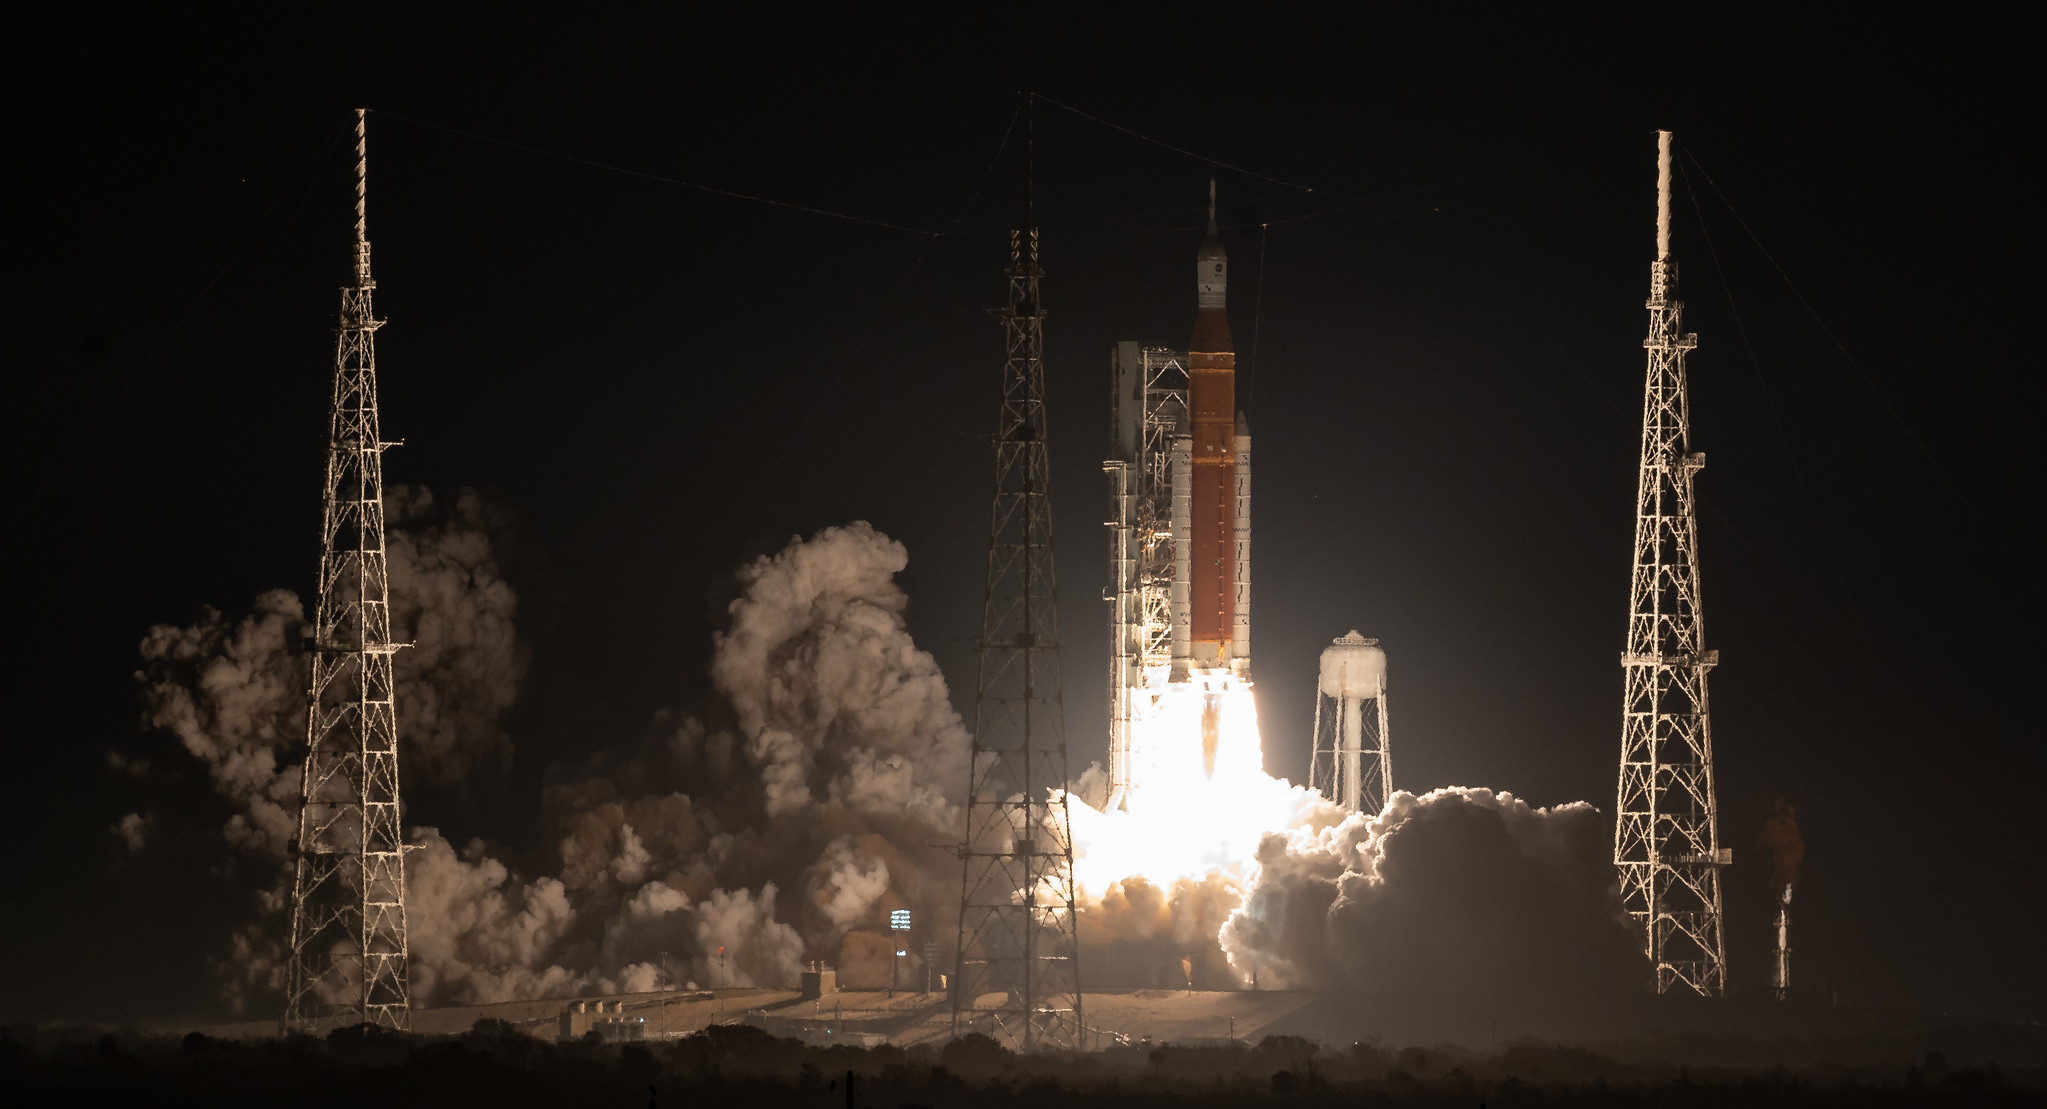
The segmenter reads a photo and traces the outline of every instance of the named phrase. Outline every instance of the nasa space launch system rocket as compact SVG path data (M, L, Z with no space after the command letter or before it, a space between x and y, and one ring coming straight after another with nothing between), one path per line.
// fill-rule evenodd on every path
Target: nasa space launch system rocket
M1242 418L1235 406L1235 356L1226 312L1227 258L1215 221L1214 186L1211 181L1208 227L1197 260L1197 316L1188 354L1187 406L1191 423L1190 494L1187 529L1189 663L1201 667L1234 667L1241 675L1248 663L1248 610L1240 630L1238 584L1239 530L1248 533L1248 488L1239 490L1239 466L1248 471L1249 435L1240 435Z
M1248 581L1239 589L1240 570L1248 571L1249 506L1248 501L1249 436L1240 434L1242 418L1235 405L1235 355L1227 318L1227 256L1216 224L1214 184L1211 180L1208 225L1197 259L1197 314L1187 362L1187 407L1192 431L1187 467L1191 485L1185 533L1188 592L1187 658L1190 671L1222 671L1240 680L1248 679L1248 595ZM1206 682L1208 691L1201 723L1204 760L1212 773L1216 749L1219 688ZM1240 488L1239 469L1246 475Z
M1116 511L1110 527L1110 677L1109 808L1125 805L1162 761L1175 759L1176 738L1160 732L1160 710L1166 698L1198 691L1203 700L1199 754L1210 777L1215 771L1221 703L1230 690L1249 690L1250 678L1250 436L1235 396L1235 355L1227 315L1227 257L1216 221L1214 184L1211 180L1206 233L1196 257L1196 316L1192 339L1185 351L1120 342L1112 358L1113 454L1105 464Z

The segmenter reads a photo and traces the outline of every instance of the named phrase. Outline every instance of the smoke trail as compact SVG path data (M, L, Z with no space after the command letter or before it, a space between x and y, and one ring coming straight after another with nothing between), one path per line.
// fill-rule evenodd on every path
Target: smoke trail
M1774 888L1796 884L1798 870L1805 852L1795 806L1780 798L1774 802L1774 813L1765 820L1759 838L1759 844L1769 852L1772 860L1771 884Z

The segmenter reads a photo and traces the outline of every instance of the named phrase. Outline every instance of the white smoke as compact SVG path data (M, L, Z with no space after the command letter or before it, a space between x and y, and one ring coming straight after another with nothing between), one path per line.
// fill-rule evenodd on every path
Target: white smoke
M130 853L138 853L145 849L154 831L154 815L131 813L124 816L111 827L110 831Z
M254 895L261 919L238 930L220 967L225 995L238 1009L257 996L276 993L282 982L281 913L288 905L287 845L295 833L306 725L308 665L303 643L310 629L304 602L290 590L274 589L257 596L248 614L235 620L209 605L189 626L153 626L141 641L142 725L174 736L178 746L169 758L108 752L111 771L144 780L173 769L180 757L196 762L232 810L220 832L233 855L272 863L271 877ZM396 696L408 781L459 785L478 766L501 766L511 750L499 718L514 698L525 662L514 632L515 596L498 574L484 503L468 489L443 507L425 490L394 486L387 491L387 548L393 640L414 644L395 658ZM143 851L163 828L155 815L128 814L114 831L128 851ZM436 941L433 923L424 932L430 946Z
M306 627L303 605L293 592L275 588L258 596L249 615L235 622L208 605L195 623L182 627L162 625L151 628L140 645L145 667L135 675L144 688L144 726L172 732L187 753L207 768L217 792L239 807L222 831L234 848L279 859L295 829L300 772L291 757L304 744L306 673L302 642Z
M448 919L452 934L434 946L414 944L415 962L427 971L431 997L450 1003L687 985L791 985L807 960L839 962L843 980L886 975L886 962L874 956L889 909L909 907L930 926L949 919L951 856L930 844L958 841L958 810L945 801L964 781L968 739L934 659L912 642L901 615L907 601L893 577L908 564L905 548L862 522L820 532L743 568L729 628L716 637L711 673L729 728L692 714L630 756L596 757L582 776L550 786L543 806L558 829L559 877L525 883L479 853L419 852L408 874L415 898L474 900L477 884L516 891L519 906L543 888L560 906L544 931L519 912L473 913Z
M573 923L576 916L562 882L551 877L524 881L488 855L481 841L472 841L460 855L434 828L415 829L413 839L420 849L407 854L407 919L414 997L433 998L450 982L460 983L463 1000L476 1004L575 991L580 982L569 972L551 964L550 957Z
M1536 809L1510 794L1453 786L1419 796L1397 791L1380 814L1353 816L1335 827L1268 835L1258 848L1258 876L1220 934L1222 947L1236 968L1274 986L1326 988L1338 982L1353 991L1440 1007L1482 1000L1496 1011L1517 1006L1555 1011L1620 998L1647 978L1639 938L1620 906L1606 822L1585 802Z
M793 543L776 557L758 559L740 575L746 593L730 606L731 626L717 637L712 679L730 702L759 771L769 817L800 811L813 803L822 784L830 801L867 814L908 814L931 825L951 822L946 798L965 778L966 737L935 660L912 643L901 616L908 599L892 578L908 564L906 548L863 523L823 530L807 542Z
M1118 988L1187 988L1233 990L1248 984L1248 975L1230 964L1218 939L1229 918L1243 904L1243 880L1217 869L1196 877L1178 876L1162 883L1135 874L1110 884L1096 896L1090 889L1076 920L1084 973L1095 986Z
M463 489L452 504L440 507L425 487L394 486L386 493L386 511L391 527L387 542L393 636L412 645L398 656L396 700L408 774L440 782L458 782L480 765L500 769L511 759L510 741L499 720L514 701L527 664L525 652L515 635L516 596L498 570L486 506L475 490Z
M513 701L525 664L514 634L515 596L498 575L481 499L467 489L443 510L425 489L390 488L387 543L393 639L415 645L395 656L396 698L408 780L457 782L479 764L502 764L510 749L498 717ZM144 727L167 731L208 771L217 793L236 806L222 833L236 850L280 861L296 828L300 762L306 738L306 636L310 630L304 603L290 590L274 589L257 596L248 615L233 621L209 605L192 625L152 627L140 645ZM150 763L111 752L108 763L119 773L146 773Z
M935 660L911 641L902 614L907 600L893 578L908 563L905 548L863 523L826 530L743 567L728 629L717 636L711 674L719 699L706 712L663 719L659 734L635 751L595 755L581 773L557 772L542 801L554 843L552 872L525 876L475 839L459 849L433 827L412 828L406 866L413 1003L474 1003L687 985L791 985L807 960L841 961L842 981L886 980L888 911L910 907L933 935L949 926L957 864L940 844L959 840L958 810L945 799L964 783L968 741ZM497 719L513 699L524 663L513 630L514 594L497 573L480 502L466 493L443 512L424 491L394 491L390 546L394 628L417 645L399 656L397 695L407 774L446 780L503 761L511 747ZM171 731L237 809L227 833L236 849L281 862L295 823L298 753L304 742L303 606L280 589L237 622L209 609L194 626L154 628L144 643L145 723ZM276 915L240 930L223 969L231 998L252 999L279 986L283 954ZM115 836L140 844L148 821L135 815L115 825ZM282 879L259 896L272 915L287 901ZM110 757L116 771L132 772L136 759Z

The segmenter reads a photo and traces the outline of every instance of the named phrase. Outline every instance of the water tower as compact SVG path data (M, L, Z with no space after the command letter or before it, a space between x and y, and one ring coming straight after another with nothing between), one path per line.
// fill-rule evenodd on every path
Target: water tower
M1376 813L1382 810L1391 791L1390 752L1386 695L1387 687L1387 657L1376 639L1363 638L1355 630L1334 640L1321 654L1311 773L1311 786L1348 810Z

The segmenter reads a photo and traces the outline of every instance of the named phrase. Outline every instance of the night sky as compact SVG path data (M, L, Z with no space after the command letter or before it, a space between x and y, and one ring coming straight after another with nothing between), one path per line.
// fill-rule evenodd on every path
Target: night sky
M2040 625L2038 370L2038 239L2019 35L1993 22L1722 14L1613 26L1549 8L1506 19L1197 6L1147 13L828 16L792 9L626 21L571 7L547 21L494 8L131 17L107 8L16 27L10 118L12 633L5 819L11 875L0 905L0 1019L148 1021L221 1016L212 970L252 880L227 868L204 774L120 778L107 754L169 756L175 741L137 729L136 646L147 627L312 584L336 299L350 234L343 127L367 105L383 415L390 482L483 491L505 520L501 553L533 664L508 722L518 755L509 773L409 796L409 819L531 859L548 848L538 795L549 765L641 738L659 710L695 704L736 565L825 526L865 519L908 546L909 626L970 707L1000 357L1005 231L1014 210L1019 89L1040 92L1035 125L1069 734L1077 771L1102 754L1108 354L1116 340L1185 344L1207 178L1219 179L1241 402L1255 434L1254 661L1269 770L1304 778L1317 651L1353 626L1389 650L1396 786L1489 785L1543 804L1613 798L1658 127L1674 129L1683 155L1675 208L1701 477L1707 643L1723 653L1712 680L1733 989L1763 991L1771 890L1758 832L1778 799L1797 805L1810 852L1794 917L1800 972L1851 1003L2041 1018ZM107 828L138 809L158 814L160 843L131 857ZM920 230L907 231L706 193L662 177Z

